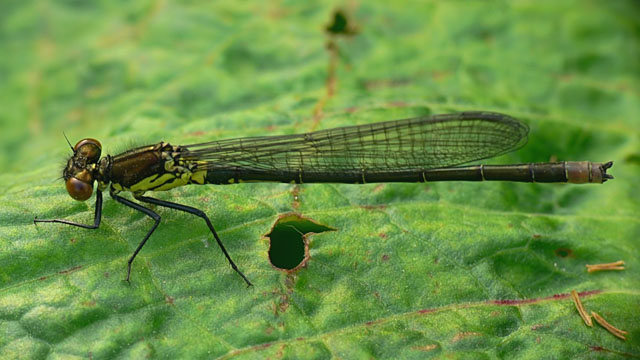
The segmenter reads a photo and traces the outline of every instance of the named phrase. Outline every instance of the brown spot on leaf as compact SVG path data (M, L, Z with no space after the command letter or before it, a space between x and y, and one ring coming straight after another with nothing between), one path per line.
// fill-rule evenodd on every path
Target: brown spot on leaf
M452 339L452 342L456 342L462 340L462 339L474 336L479 336L483 335L481 333L468 331L469 332L460 332L455 335Z
M403 108L408 106L409 105L407 102L401 101L392 101L388 103L388 106L392 107L396 107Z
M385 185L386 184L383 183L379 184L374 188L372 192L375 193L377 193L381 191L385 186Z
M418 310L417 313L422 314L431 313L437 311L434 309L420 309L422 310Z
M82 266L80 265L78 265L65 270L59 271L58 274L68 274L78 270L82 268Z
M386 208L386 205L382 204L378 205L361 205L360 207L367 210L382 210Z
M96 305L96 301L95 300L91 300L89 301L85 301L80 304L84 306L87 307L94 307Z
M437 344L431 344L427 345L421 346L416 346L412 347L412 350L423 351L430 351L434 350L439 347L438 346Z
M446 71L432 71L431 74L432 78L437 81L438 81L450 76L450 72Z
M513 306L529 304L543 301L560 300L568 299L571 295L568 293L563 293L561 294L555 294L551 296L543 297L539 298L521 299L508 299L490 300L486 302L494 305L505 306ZM580 292L577 294L581 297L589 296L601 293L603 290L592 290Z
M296 184L293 188L292 191L292 197L293 199L292 206L294 209L298 209L300 205L299 192L300 194L300 186Z
M389 259L389 255L385 254L384 255L383 254L381 258L382 260L383 261L387 261Z

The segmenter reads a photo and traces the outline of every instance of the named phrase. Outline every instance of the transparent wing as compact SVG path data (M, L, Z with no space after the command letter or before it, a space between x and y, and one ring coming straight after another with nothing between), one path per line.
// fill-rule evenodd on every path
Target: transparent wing
M232 139L187 145L179 157L184 159L201 161L200 169L215 170L283 171L288 170L309 173L338 173L359 172L366 168L368 174L385 171L440 168L454 166L499 155L517 149L526 143L528 128L524 123L506 115L487 112L466 112L455 114L437 115L330 129L296 135L251 137Z

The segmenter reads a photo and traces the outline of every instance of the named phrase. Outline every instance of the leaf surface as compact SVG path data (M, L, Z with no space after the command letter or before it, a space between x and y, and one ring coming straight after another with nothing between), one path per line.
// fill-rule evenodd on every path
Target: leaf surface
M267 358L591 358L640 357L640 196L636 186L640 173L640 31L637 26L640 10L634 2L438 2L380 3L243 2L207 4L139 1L125 4L70 2L7 2L0 6L0 43L2 83L0 87L0 335L0 358ZM297 133L340 126L467 110L486 110L506 113L527 122L532 129L527 147L490 161L498 164L558 160L614 161L613 180L601 185L459 183L335 185L329 184L250 184L184 187L152 196L193 206L208 214L234 260L255 285L249 289L227 264L203 221L188 214L154 207L164 220L134 262L131 285L124 282L127 260L152 224L151 219L106 197L100 229L87 230L55 224L33 225L33 218L60 218L87 223L92 222L94 198L84 203L71 200L58 177L69 153L62 131L74 142L88 136L101 140L104 154L115 154L132 146L161 141L182 144L245 136ZM296 213L334 230L308 235L310 259L305 267L289 274L270 266L267 235L282 214ZM588 312L595 311L616 327L630 332L624 342L598 326L586 327L567 294L577 289ZM625 260L627 270L587 273L584 265Z

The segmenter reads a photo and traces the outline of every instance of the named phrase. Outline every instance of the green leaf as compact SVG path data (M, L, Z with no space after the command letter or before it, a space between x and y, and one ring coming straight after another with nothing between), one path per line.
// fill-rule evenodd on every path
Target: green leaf
M388 2L215 2L4 2L0 7L0 271L0 358L331 358L587 358L640 357L640 197L637 184L640 173L640 47L639 8L635 2L538 1ZM256 286L251 288L230 268L201 218L157 207L163 221L134 262L131 284L124 282L127 260L153 223L150 218L105 197L102 225L96 231L56 224L33 225L34 217L92 223L94 199L81 203L69 198L59 177L69 152L62 131L73 143L88 136L101 140L104 154L115 154L133 145L166 141L182 144L233 137L293 133L414 116L469 110L499 111L522 119L532 127L527 147L491 161L509 163L557 160L614 161L614 179L602 185L459 183L336 185L250 184L184 187L152 196L195 206L208 214L235 262ZM294 213L332 230L307 235L310 259L301 269L286 273L270 265L268 233L281 216ZM624 342L597 325L586 327L568 295L574 289L581 293L584 306L629 334ZM585 265L625 260L627 270L587 273Z

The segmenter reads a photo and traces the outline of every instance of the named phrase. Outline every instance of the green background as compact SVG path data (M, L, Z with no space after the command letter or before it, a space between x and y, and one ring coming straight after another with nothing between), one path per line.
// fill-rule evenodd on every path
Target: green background
M635 1L536 1L310 2L82 1L1 1L0 15L0 358L165 358L186 357L259 358L593 358L640 357L640 188L640 8ZM563 160L614 161L614 180L602 185L463 183L332 185L246 184L227 186L190 186L155 195L202 208L211 218L231 255L256 286L248 289L228 265L199 218L166 209L156 209L164 220L134 263L131 286L125 282L126 260L152 223L149 218L106 197L101 229L91 231L57 224L32 225L34 216L92 222L94 199L84 203L71 200L58 177L69 152L62 131L74 142L89 136L101 140L105 153L115 154L131 145L167 141L177 144L263 134L288 134L338 126L465 110L495 110L520 118L532 127L528 146L497 159L493 163ZM269 265L266 235L280 215L295 212L337 230L311 236L308 267L288 276ZM566 294L573 289L585 293L584 306L630 334L625 342L598 326L586 327ZM626 260L628 270L587 274L585 264ZM347 34L329 35L326 30L338 8L348 17Z

